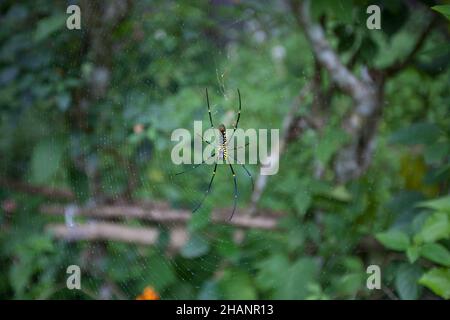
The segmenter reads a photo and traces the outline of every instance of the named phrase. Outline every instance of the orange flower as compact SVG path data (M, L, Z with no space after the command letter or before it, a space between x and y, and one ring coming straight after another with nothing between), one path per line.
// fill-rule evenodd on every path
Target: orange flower
M160 298L158 294L153 287L149 286L148 286L144 288L143 293L136 297L136 300L159 300Z

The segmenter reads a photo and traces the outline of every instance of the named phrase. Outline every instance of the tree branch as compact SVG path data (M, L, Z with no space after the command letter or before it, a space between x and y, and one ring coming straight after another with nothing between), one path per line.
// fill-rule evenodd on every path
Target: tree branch
M64 200L73 200L75 197L71 190L67 189L58 189L45 186L36 186L32 185L19 181L14 181L6 179L2 179L0 182L0 187L4 188L8 190L12 190L27 193L46 197L55 199Z
M300 3L291 0L290 4L296 14L295 16L298 23L302 28L317 60L322 67L327 70L332 80L340 90L349 95L354 100L354 106L351 110L349 115L343 119L343 128L351 138L351 142L340 150L335 158L334 171L338 182L342 183L357 177L367 168L370 162L374 144L374 135L380 114L383 78L371 73L364 67L359 79L341 62L338 55L330 45L325 37L325 32L319 24L313 22L310 15L310 0L305 0Z
M283 153L287 143L291 140L290 129L295 126L296 119L295 115L298 109L303 102L307 94L310 90L312 86L312 82L309 82L303 87L298 95L293 102L289 110L285 116L283 120L282 129L282 135L279 146L279 155L278 159L280 159L282 153ZM257 179L255 184L255 188L251 196L250 215L254 215L256 212L257 205L267 184L268 176L266 175L259 175ZM275 166L276 164L272 164Z
M191 211L187 210L171 208L169 204L162 202L151 202L149 203L131 203L127 204L117 203L110 205L92 207L78 208L77 214L87 216L110 219L123 218L133 218L140 219L162 223L176 223L185 224L191 219L192 215ZM214 210L211 218L213 222L230 225L243 228L252 228L270 230L277 229L277 218L283 214L269 210L258 210L260 215L256 216L250 216L250 209L241 209L241 214L236 216L230 221L228 220L231 209L227 208L223 208ZM15 181L1 180L0 185L2 187L16 191L39 195L56 200L74 200L74 195L70 190L49 188L42 186L35 186L20 182ZM57 204L58 205L43 205L40 209L40 213L55 215L65 215L65 206Z
M395 75L406 67L411 63L412 63L416 55L420 50L423 46L428 35L435 25L438 20L437 16L433 14L433 17L419 35L415 44L411 49L411 50L402 60L398 60L388 67L382 70L383 74L387 77L391 77Z
M289 2L295 13L295 17L302 28L313 50L315 56L320 65L328 71L332 79L341 90L357 100L364 98L367 89L363 81L357 78L341 61L339 57L331 47L325 37L325 34L322 27L311 20L310 11L310 0L304 0L299 5L293 1Z

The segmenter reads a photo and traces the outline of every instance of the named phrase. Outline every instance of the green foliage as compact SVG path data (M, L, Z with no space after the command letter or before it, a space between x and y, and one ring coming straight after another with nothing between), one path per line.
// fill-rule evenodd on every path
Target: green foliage
M417 265L403 264L397 269L397 274L395 278L395 286L400 298L406 300L411 300L418 299L420 295L421 291L421 287L419 286L417 282L419 278L422 273L421 269Z
M376 237L383 245L390 249L397 250L402 251L400 250L405 250L409 245L409 240L408 236L404 233L398 230L392 230L382 233L378 233Z
M427 272L419 279L419 283L427 287L431 290L436 294L446 299L450 299L450 269L446 268L433 268Z
M422 256L427 259L435 263L443 265L449 267L450 265L450 252L442 245L438 243L428 243L424 245L423 245L420 250Z
M434 142L439 136L439 131L438 127L434 124L426 123L416 123L412 125L398 131L391 136L390 143L411 144L426 144Z
M219 285L224 299L235 299L250 300L258 298L253 284L250 276L246 273L242 271L230 269L226 271L221 280Z
M306 299L311 292L311 287L316 281L318 274L318 262L312 258L304 257L292 264L284 273L277 286L278 289L273 296L278 299Z
M410 202L404 216L410 218L390 230L377 234L377 239L388 249L404 252L409 263L404 263L399 267L395 279L396 289L401 299L416 299L420 297L420 285L424 286L443 298L449 299L448 291L450 290L448 273L450 260L449 244L450 236L450 199L447 195L424 201L416 197L404 198ZM439 121L435 124L423 122L419 123L416 122L395 132L390 138L390 142L410 146L421 144L427 145L422 150L425 160L430 166L429 173L424 172L427 168L423 161L418 161L411 158L405 158L403 165L413 169L405 177L405 185L428 194L434 194L436 190L429 185L447 180L446 169L439 169L437 174L433 166L443 166L450 153L447 147L449 136L448 129L439 125ZM410 175L414 174L414 179Z
M440 212L435 212L426 220L420 232L414 238L417 243L426 242L433 242L437 240L448 238L450 236L449 219L448 214Z
M402 299L418 299L420 290L417 287L417 279L419 284L426 286L434 292L444 298L448 299L450 287L448 273L450 265L450 252L446 246L438 241L443 240L447 241L450 240L448 197L444 197L420 203L418 206L428 208L434 211L426 217L420 225L419 229L413 234L413 243L411 244L407 234L400 231L393 230L378 234L377 239L386 247L393 250L401 251L405 251L407 257L411 264L404 264L399 268L396 280L397 291ZM415 263L420 257L438 265L447 267L447 269L443 268L433 268L426 272L421 271ZM440 211L441 210L446 210L446 212Z
M43 41L49 37L59 29L62 29L66 22L66 16L63 14L59 15L56 15L40 20L37 26L36 30L34 34L34 41L37 42Z
M447 197L442 197L440 198L427 201L420 203L419 206L430 209L443 212L450 213L450 196L445 196Z
M150 283L160 292L168 286L176 281L175 274L171 262L169 261L163 256L157 253L150 256L146 265L145 268L146 269L144 283Z
M435 5L437 6L433 6L432 9L440 13L446 17L446 18L450 20L450 5Z
M193 234L189 240L180 252L183 257L188 258L194 258L199 257L207 253L209 249L209 247L208 243L202 236L197 234Z

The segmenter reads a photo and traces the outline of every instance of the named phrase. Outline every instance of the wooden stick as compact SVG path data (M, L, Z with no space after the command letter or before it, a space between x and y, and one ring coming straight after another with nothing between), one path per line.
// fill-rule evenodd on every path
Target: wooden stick
M46 228L48 232L49 232L57 238L64 239L71 241L75 241L88 240L86 241L105 240L116 241L146 245L152 245L158 242L160 232L157 228L141 227L130 227L115 223L103 222L94 222L90 223L82 224L70 227L64 224L49 224ZM170 240L169 247L175 249L179 249L187 242L188 236L185 228L174 228L170 230Z
M91 208L79 208L76 214L84 216L106 219L129 218L139 219L167 224L185 224L192 218L192 213L188 210L178 209L174 209L164 203L154 203L143 205L127 205L99 206ZM257 216L250 216L247 209L240 209L237 215L230 221L228 220L229 214L229 209L220 209L214 211L210 219L216 223L230 225L243 228L251 228L268 230L277 229L278 217L282 214L271 212L266 212L266 214ZM59 215L64 215L65 207L60 205L45 205L40 207L40 212L44 214Z

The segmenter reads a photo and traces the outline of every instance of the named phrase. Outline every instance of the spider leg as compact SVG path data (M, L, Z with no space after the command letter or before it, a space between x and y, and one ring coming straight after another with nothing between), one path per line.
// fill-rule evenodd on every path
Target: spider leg
M233 131L231 136L228 142L231 141L238 126L239 120L240 120L241 108L241 98L240 91L241 90L237 89L238 94L239 106L237 119L235 125L233 127Z
M207 161L215 156L215 152L213 152L213 153L208 159L204 160L199 164L195 165L190 168L186 170L175 174L175 176L180 175L184 173L188 172L197 168L202 165L206 163L206 161Z
M206 198L210 192L213 181L216 174L217 165L217 161L215 164L215 165L210 182L203 198L199 204L197 205L193 211L194 214L198 209L199 209Z
M247 142L244 146L235 147L232 149L228 149L230 150L234 150L232 151L244 148L250 144L248 143Z
M245 170L247 174L250 178L252 183L252 190L254 190L254 182L253 178L251 174L244 164L239 161L238 159L233 157L234 161L235 161L240 165L241 165L244 170Z
M236 175L231 163L229 163L229 164L232 174L234 182L234 201L233 210L231 215L229 219L231 221L235 212L237 204L238 193L237 184Z
M201 135L197 133L197 136L201 138L203 142L204 142L210 145L212 143L203 138L203 136L201 136Z
M208 90L206 87L206 95L207 103L209 118L212 129L214 127L213 123L212 118L210 107L208 92Z
M234 127L234 132L238 126L239 120L240 120L241 108L241 97L239 89L237 89L238 94L239 106L238 114L236 123Z

